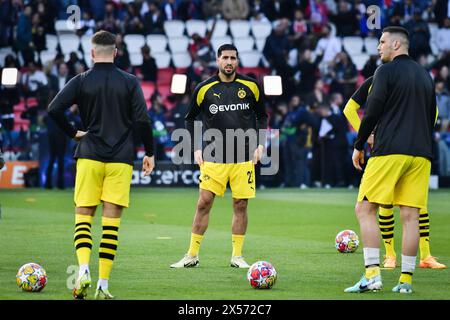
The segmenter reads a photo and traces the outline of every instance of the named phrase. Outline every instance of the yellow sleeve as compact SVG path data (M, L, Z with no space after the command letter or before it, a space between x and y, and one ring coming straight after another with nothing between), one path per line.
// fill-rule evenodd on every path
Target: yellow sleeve
M361 109L360 108L360 105L354 100L350 98L345 107L343 111L344 114L347 119L355 131L358 132L360 127L361 121L358 115L357 110Z

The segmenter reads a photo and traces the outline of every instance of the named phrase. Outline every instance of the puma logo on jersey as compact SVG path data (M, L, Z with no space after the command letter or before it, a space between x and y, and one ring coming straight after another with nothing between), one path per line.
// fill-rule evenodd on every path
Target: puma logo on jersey
M221 93L214 93L212 94L220 99Z

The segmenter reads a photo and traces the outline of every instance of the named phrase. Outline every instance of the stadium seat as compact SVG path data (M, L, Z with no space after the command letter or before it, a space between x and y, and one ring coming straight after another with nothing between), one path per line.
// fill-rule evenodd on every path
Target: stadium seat
M148 101L152 95L155 90L155 85L153 82L143 81L141 82L141 86L145 100ZM147 104L147 107L149 107L149 104Z
M362 53L363 45L364 43L361 37L355 36L349 36L343 38L343 46L346 52L350 55L358 54Z
M167 43L167 38L165 35L155 34L150 34L152 35L147 35L146 40L146 44L151 48L151 52L153 53L162 52L166 51Z
M140 53L132 52L134 53L129 53L130 62L132 66L138 66L142 65L143 61L143 57L141 53L139 52Z
M230 31L233 38L235 38L248 37L250 33L250 24L248 20L231 20L229 24Z
M180 37L169 37L168 42L170 51L173 53L182 52L186 52L188 49L189 44L189 40L186 36L182 36Z
M69 26L67 22L70 20L57 20L55 23L55 29L58 35L67 34L75 34L75 28L71 27L70 28L70 23L69 21Z
M183 21L179 20L171 20L169 21L164 21L164 26L163 26L165 34L170 38L173 37L179 37L183 36L185 28L185 24Z
M366 37L364 40L364 42L365 52L370 55L378 55L378 51L377 49L379 42L377 38L371 37Z
M239 53L239 56L242 67L247 68L251 68L258 67L261 59L262 54L255 50L254 51L246 52Z
M228 31L228 22L225 20L216 20L216 24L213 32L211 36L211 38L220 38L226 36ZM209 32L212 28L214 21L212 20L208 20L207 25L207 29Z
M187 68L191 65L192 61L190 54L186 52L179 52L177 53L173 53L172 56L172 60L175 67L176 68Z
M123 37L124 42L127 46L128 51L130 54L135 53L141 53L141 49L145 44L145 38L143 35L133 34L128 34Z
M50 50L45 50L40 52L40 58L43 65L45 65L49 62L53 61L57 53L56 51Z
M12 54L15 58L16 56L12 50L12 48L10 47L0 48L0 67L3 67L6 56Z
M171 56L169 52L165 51L166 52L152 53L152 56L155 58L158 69L165 68L169 67L170 65L171 60Z
M48 51L52 51L56 52L58 44L58 37L55 35L50 34L46 34L46 48Z
M81 38L81 45L84 55L89 54L90 57L90 52L92 48L91 37L92 36L84 35Z
M218 49L221 45L228 43L232 43L232 38L229 36L225 36L223 37L211 38L211 45L215 53Z
M256 39L266 38L271 34L272 30L272 24L269 22L258 21L254 21L250 23L251 30L253 35Z
M248 37L240 37L238 38L234 37L233 42L236 47L237 48L239 53L253 51L255 42L254 38L250 36L246 36Z
M355 54L351 55L351 58L356 67L358 71L362 70L365 64L368 60L369 59L369 55L366 53L362 53L358 54Z
M255 39L256 49L260 52L261 52L265 49L264 48L266 42L266 38L257 38Z
M59 41L62 53L64 54L68 54L72 52L78 52L80 43L80 39L77 35L73 34L60 34L59 37Z
M206 33L207 28L207 24L204 20L190 19L192 20L187 20L185 24L186 28L186 31L189 37L190 37L195 33L199 34L202 37L204 37Z

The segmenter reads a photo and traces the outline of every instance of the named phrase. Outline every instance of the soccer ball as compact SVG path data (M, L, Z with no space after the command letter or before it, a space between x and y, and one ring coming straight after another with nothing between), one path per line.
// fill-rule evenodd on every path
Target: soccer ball
M352 253L356 251L359 245L359 241L358 236L354 231L350 230L344 230L340 232L336 235L335 242L335 246L338 251L342 253Z
M253 264L249 269L247 274L247 278L253 288L258 289L270 289L275 283L277 279L277 273L275 269L269 262L263 261L258 261Z
M16 276L17 285L24 291L31 292L39 292L44 289L47 283L47 277L46 272L43 267L38 264L34 263L28 263L20 267Z

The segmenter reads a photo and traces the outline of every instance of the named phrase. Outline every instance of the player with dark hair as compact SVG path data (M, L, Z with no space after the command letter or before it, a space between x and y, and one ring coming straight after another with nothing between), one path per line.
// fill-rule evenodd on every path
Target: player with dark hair
M392 205L386 206L380 205L378 212L379 216L379 226L386 252L385 259L382 266L389 269L397 266L394 242L394 214ZM421 209L419 219L420 238L419 243L420 259L419 268L443 269L447 268L444 264L437 262L436 257L431 255L430 246L429 226L430 226L428 210ZM358 133L361 121L357 112L361 106L365 104L370 93L373 79L373 75L365 80L363 84L359 87L346 104L343 112L355 131ZM368 142L371 148L373 147L373 140L374 134L369 137ZM437 121L437 113L436 118Z
M407 31L401 27L387 27L383 31L378 48L383 65L378 68L373 79L372 88L367 100L366 110L359 129L352 158L355 168L362 170L361 166L364 162L364 145L376 127L374 148L362 178L355 210L359 222L364 248L365 273L359 282L348 288L344 292L362 292L382 289L382 280L380 272L380 241L376 213L379 206L399 205L403 226L401 276L397 285L391 291L401 293L412 293L412 280L419 241L419 210L427 210L428 188L431 167L433 131L436 114L436 101L433 82L427 71L408 56L409 39Z
M141 87L136 77L117 68L113 63L117 50L115 46L115 36L107 31L99 31L93 35L91 56L94 62L93 68L76 76L58 93L49 106L48 113L66 134L79 142L74 157L77 161L77 168L74 199L76 207L75 214L75 229L74 242L79 265L79 274L73 294L76 299L84 299L91 284L89 263L92 246L91 226L97 206L103 201L102 234L99 251L99 277L95 298L102 299L110 299L114 298L109 291L108 282L118 244L118 234L123 208L128 207L134 155L132 126L138 130L145 147L145 156L143 160L143 175L149 175L154 167L152 127ZM86 131L76 130L65 117L64 111L74 104L78 105L82 124Z
M232 246L231 267L248 268L249 266L242 257L242 250L247 227L247 211L248 199L255 197L255 164L261 159L265 137L258 141L254 140L254 150L251 141L247 140L243 143L236 145L230 151L230 145L234 144L234 138L228 139L226 132L230 130L234 132L242 131L248 132L254 129L258 137L261 129L267 129L267 116L264 108L263 95L257 82L253 79L237 73L238 59L238 51L232 44L225 44L218 48L216 63L218 67L218 73L198 85L193 94L188 112L185 118L187 128L191 136L195 160L199 165L201 170L199 189L199 197L193 223L189 250L181 260L171 265L172 268L194 267L199 264L198 254L202 240L208 226L209 214L216 195L223 196L229 183L232 191L233 203L232 238ZM194 120L200 116L206 133L214 130L221 134L207 143L203 151L201 146L194 139ZM214 156L210 155L205 151L213 149L215 150ZM243 150L242 157L238 156Z

